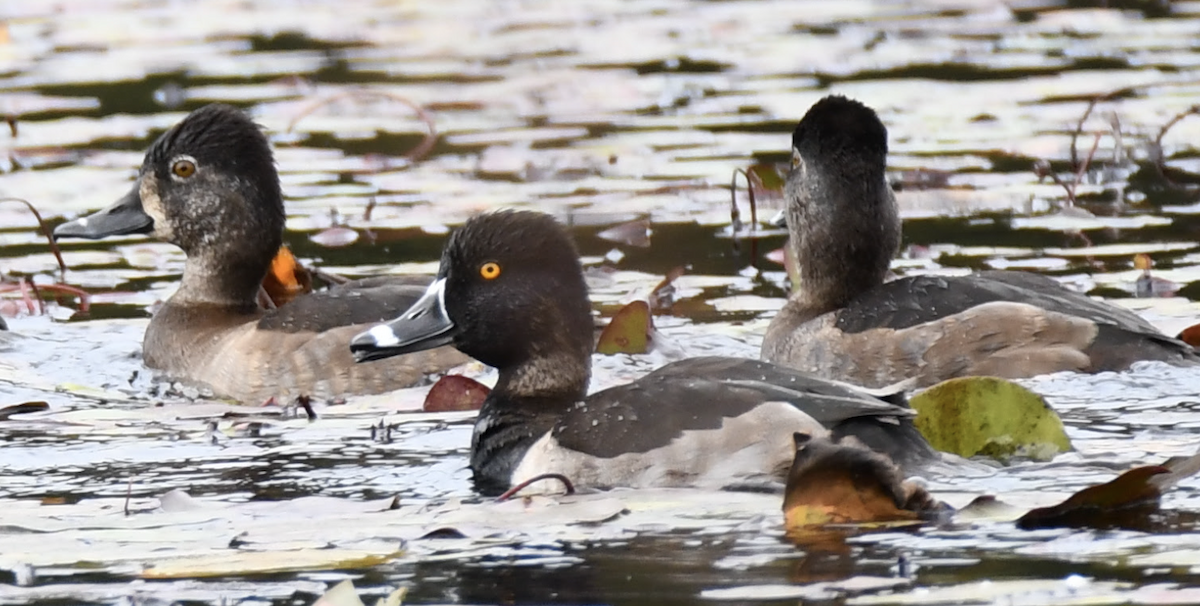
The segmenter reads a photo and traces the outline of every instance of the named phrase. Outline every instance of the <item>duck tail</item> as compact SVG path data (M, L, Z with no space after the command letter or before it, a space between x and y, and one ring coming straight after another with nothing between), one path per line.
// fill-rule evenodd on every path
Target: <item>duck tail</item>
M863 416L846 420L832 428L831 436L835 442L849 437L871 449L887 456L903 470L906 475L925 464L940 458L939 454L918 431L911 418L900 418L892 416Z

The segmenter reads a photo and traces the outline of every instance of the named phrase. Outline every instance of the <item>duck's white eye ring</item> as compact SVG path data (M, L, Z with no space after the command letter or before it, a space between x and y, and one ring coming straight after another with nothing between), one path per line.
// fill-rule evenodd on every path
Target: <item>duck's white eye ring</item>
M794 169L798 167L802 164L802 160L800 155L798 151L794 149L793 150L791 161L791 167Z
M171 170L174 176L186 179L195 174L196 168L194 161L187 159L179 159L173 163Z

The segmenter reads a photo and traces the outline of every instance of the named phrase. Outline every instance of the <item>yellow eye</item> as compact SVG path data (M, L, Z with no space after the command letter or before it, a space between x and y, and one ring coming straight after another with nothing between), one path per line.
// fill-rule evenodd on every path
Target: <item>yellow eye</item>
M791 162L791 167L794 169L798 167L801 164L802 160L798 151L793 150Z
M177 176L183 178L187 178L193 175L196 170L195 164L189 160L178 160L172 166L172 172Z
M480 276L489 281L496 278L501 274L501 269L498 263L493 262L489 262L482 265L480 269Z

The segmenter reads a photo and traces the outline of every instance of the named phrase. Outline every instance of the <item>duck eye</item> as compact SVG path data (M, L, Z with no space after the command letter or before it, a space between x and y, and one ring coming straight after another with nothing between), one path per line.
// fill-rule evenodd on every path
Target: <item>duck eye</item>
M480 276L487 280L492 280L496 278L500 275L501 271L499 264L492 262L484 263L480 268Z
M183 178L187 178L193 175L196 170L196 165L191 160L177 160L172 166L172 171L174 175Z
M794 169L801 165L802 160L798 151L794 150L793 151L791 162L791 167Z

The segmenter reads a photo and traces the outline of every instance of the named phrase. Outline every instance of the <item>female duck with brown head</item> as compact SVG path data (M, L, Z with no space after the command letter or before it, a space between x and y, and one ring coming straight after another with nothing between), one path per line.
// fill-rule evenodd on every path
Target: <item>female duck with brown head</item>
M360 361L377 360L449 344L499 371L499 379L477 415L469 464L481 489L492 492L545 473L560 473L579 484L594 487L631 486L721 486L782 479L795 455L794 432L837 439L850 436L909 468L937 457L912 424L912 409L890 404L853 388L757 360L717 357L693 358L671 363L634 382L588 394L594 329L587 289L577 253L566 231L551 216L530 212L498 212L474 217L452 235L444 250L438 275L424 297L398 318L356 336L350 345Z
M466 359L448 348L398 359L376 367L355 365L344 344L365 325L394 316L416 300L425 288L406 278L371 278L300 297L277 310L261 311L255 303L262 279L281 244L285 218L279 180L268 141L256 124L235 107L216 104L197 109L157 139L148 151L133 189L112 207L58 226L54 236L96 238L122 234L145 233L183 248L186 258L181 284L151 320L144 337L143 354L145 364L177 378L206 384L218 394L253 404L270 397L330 397L387 391L421 382L427 373L442 371Z
M901 227L896 200L886 180L887 130L870 107L840 96L829 96L813 105L793 133L793 166L786 181L787 219L801 271L800 287L770 324L762 348L762 358L829 378L875 387L915 378L922 387L956 376L987 375L1016 378L1066 370L1089 372L1124 369L1137 360L1159 360L1177 364L1197 364L1200 359L1189 345L1164 335L1136 314L1069 290L1047 277L1022 272L988 271L960 277L916 276L885 282L890 263L900 244Z

